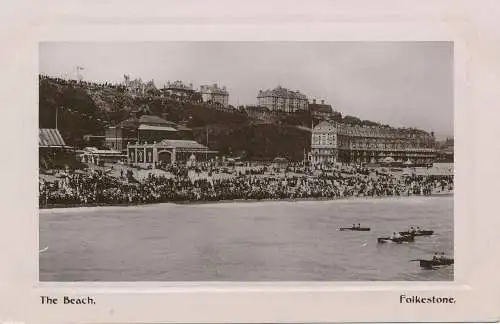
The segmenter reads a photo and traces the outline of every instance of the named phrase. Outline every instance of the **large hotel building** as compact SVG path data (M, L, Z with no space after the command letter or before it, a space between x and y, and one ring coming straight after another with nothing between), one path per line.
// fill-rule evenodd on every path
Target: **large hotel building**
M322 121L312 129L311 152L310 156L312 164L320 164L329 162L334 163L340 162L345 163L376 163L385 160L416 165L425 165L433 162L436 157L435 140L433 135L420 130L410 129L399 129L386 127L372 126L347 125L330 121Z
M295 112L299 110L308 110L308 100L307 96L303 94L298 91L292 91L279 86L274 89L262 91L261 89L257 97L258 106L263 107L267 107L271 111L280 112L291 113Z
M165 85L163 89L162 88L163 92L168 94L171 96L175 97L177 99L182 101L188 99L192 99L193 98L196 91L193 89L193 85L191 83L187 84L185 84L181 81L179 80L175 80L177 81L168 81Z
M200 92L202 96L203 102L207 102L212 104L219 105L226 108L229 106L228 100L229 98L229 93L225 86L219 87L216 83L211 85L204 85L200 86Z

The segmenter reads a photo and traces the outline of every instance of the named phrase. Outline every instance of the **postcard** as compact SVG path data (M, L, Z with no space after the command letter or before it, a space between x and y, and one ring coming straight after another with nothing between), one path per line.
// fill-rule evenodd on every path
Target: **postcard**
M498 321L497 236L492 218L498 153L491 107L494 86L486 48L460 24L446 19L437 22L405 21L308 22L289 14L281 20L250 21L243 17L218 24L212 11L205 20L167 23L179 11L161 19L143 18L155 24L117 23L115 15L86 22L60 14L61 20L32 26L23 41L12 42L8 54L6 103L12 107L5 118L6 161L4 246L9 267L2 275L7 303L0 307L0 321L27 323L272 323Z

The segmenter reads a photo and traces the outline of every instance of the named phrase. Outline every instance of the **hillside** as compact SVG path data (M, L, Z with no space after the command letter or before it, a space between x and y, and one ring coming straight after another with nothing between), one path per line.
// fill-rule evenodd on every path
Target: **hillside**
M311 133L295 126L285 125L275 125L267 124L261 125L243 124L232 124L230 125L213 125L206 127L194 129L194 135L196 140L203 144L207 144L207 132L208 134L208 146L212 149L217 150L224 154L241 156L247 159L256 160L268 160L279 156L298 161L304 159L304 150L308 151L310 146Z
M142 110L149 114L156 115L173 122L183 124L193 129L195 139L201 143L207 144L207 131L209 147L222 153L245 156L250 159L271 159L277 156L287 157L293 160L303 160L304 150L308 151L310 146L310 131L306 129L311 126L311 116L309 112L279 115L273 124L256 125L242 108L219 109L195 100L182 102L160 90L149 91L144 95L135 95L127 92L123 86L106 83L102 84L59 79L40 75L39 82L39 128L55 128L57 119L58 127L67 144L76 147L84 146L83 138L84 134L102 135L106 127L116 124L128 118L133 111ZM354 125L388 127L389 126L347 115L343 116L338 112L334 112L337 121ZM404 131L427 133L423 131L405 129Z
M52 79L45 79L41 78L39 84L39 128L55 128L57 123L58 128L66 142L70 145L79 146L83 140L83 135L88 134L97 134L102 133L106 124L105 112L100 109L86 90L80 86Z
M57 110L58 129L68 144L77 147L83 147L83 134L103 134L105 127L115 124L129 117L133 110L142 109L173 122L185 124L192 129L196 140L202 143L206 143L207 128L210 148L228 154L238 154L254 159L266 159L282 156L300 160L303 158L304 149L310 139L310 133L287 124L309 124L309 120L304 116L284 117L282 121L283 125L254 125L243 111L228 112L201 104L175 101L167 96L152 94L145 96L133 96L125 92L123 88L115 85L79 82L46 77L41 77L39 92L39 128L55 128Z
M56 110L57 114L58 127L66 141L72 145L81 144L81 139L84 134L102 134L106 126L113 125L129 117L132 111L140 109L146 109L152 114L163 117L174 122L184 122L189 127L197 127L220 123L239 123L246 124L247 116L241 112L230 113L209 108L201 104L196 104L185 102L178 102L166 96L155 95L141 96L133 96L125 92L122 87L106 84L83 83L53 78L41 77L39 84L39 128L54 128L56 123Z

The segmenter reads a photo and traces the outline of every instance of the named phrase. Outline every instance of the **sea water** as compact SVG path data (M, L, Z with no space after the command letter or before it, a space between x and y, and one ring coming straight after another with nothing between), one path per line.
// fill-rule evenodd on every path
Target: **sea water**
M302 201L280 202L273 201L194 204L162 204L127 207L100 207L42 210L39 217L40 231L40 249L48 248L39 254L40 281L396 281L453 281L453 266L435 270L425 270L410 259L430 258L435 251L444 252L451 256L453 252L453 196L436 197L412 197L326 201ZM377 237L389 236L392 232L407 230L410 225L435 230L435 235L427 237L416 237L415 242L402 244L377 244ZM349 226L355 223L372 228L369 232L338 231L338 227Z

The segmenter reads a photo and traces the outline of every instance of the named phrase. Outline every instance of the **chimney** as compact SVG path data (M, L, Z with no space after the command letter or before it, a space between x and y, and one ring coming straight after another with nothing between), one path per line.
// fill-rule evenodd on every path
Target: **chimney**
M321 100L321 104L324 104L324 100Z

